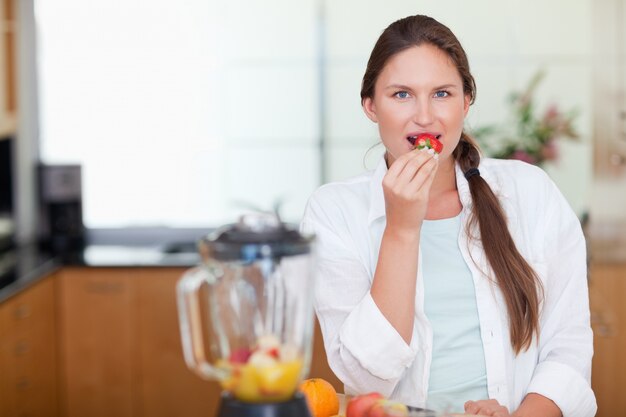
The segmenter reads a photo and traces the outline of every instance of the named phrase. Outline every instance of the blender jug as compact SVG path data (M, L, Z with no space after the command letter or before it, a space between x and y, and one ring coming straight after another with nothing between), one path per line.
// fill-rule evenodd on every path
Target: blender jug
M296 393L298 385L309 372L313 326L313 237L303 235L281 222L276 215L268 213L252 213L241 217L238 223L224 227L198 242L202 261L200 265L186 272L177 285L178 306L183 350L187 365L202 378L216 380L221 384L223 392L219 415L257 415L258 407L268 407L273 411L261 415L309 415L304 398ZM284 404L290 404L292 412L284 413Z

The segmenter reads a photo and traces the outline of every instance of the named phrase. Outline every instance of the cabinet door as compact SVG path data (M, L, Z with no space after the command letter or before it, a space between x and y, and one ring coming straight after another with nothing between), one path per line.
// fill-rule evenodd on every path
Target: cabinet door
M132 349L133 337L133 311L132 307L133 291L132 269L82 268L65 268L59 275L59 299L61 342L62 396L62 407L65 417L127 417L134 415L132 396L132 389L134 374Z
M205 381L187 368L183 357L179 329L175 290L177 280L182 276L184 269L180 268L167 269L143 269L137 277L137 353L139 380L139 403L142 411L137 415L148 417L196 416L201 417L216 415L220 392L218 382Z
M14 303L6 302L0 306L0 416L11 416L16 414L16 400L15 369L12 345L15 341L11 336L14 331L14 325L11 312Z
M626 293L626 265L613 264L592 265L591 273L590 292L592 323L594 334L594 353L592 373L592 386L598 402L598 410L597 417L610 417L623 415L626 408L626 397L623 392L623 388L626 384L626 304L624 300Z
M48 277L3 304L0 308L0 387L0 415L5 416L21 415L28 416L58 416L57 383L57 351L55 297L55 281L53 277Z

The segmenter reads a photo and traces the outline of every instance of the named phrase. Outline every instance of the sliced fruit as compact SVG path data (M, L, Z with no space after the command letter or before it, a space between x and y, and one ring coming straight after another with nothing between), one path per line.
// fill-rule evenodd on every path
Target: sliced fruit
M236 349L232 351L229 357L229 361L232 363L237 364L243 364L247 362L250 357L252 353L249 349L245 348L239 348L241 349Z
M366 417L369 410L378 400L385 399L381 394L376 392L365 394L353 397L348 403L346 410L346 417Z
M226 391L232 393L234 397L242 401L255 403L264 402L277 402L289 399L297 389L302 369L302 361L298 360L286 362L278 362L263 354L264 358L259 358L257 364L250 363L242 364L233 364L222 359L215 365L229 372L229 376L221 381L222 388Z
M383 399L379 399L370 407L366 415L368 417L408 417L409 413L408 407L402 403L390 400Z

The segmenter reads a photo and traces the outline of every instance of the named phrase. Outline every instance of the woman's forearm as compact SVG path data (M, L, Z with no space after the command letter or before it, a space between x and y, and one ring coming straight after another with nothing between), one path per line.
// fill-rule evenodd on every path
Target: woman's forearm
M558 406L551 400L537 393L529 393L525 397L520 406L512 415L514 417L534 417L538 416L545 417L562 417L562 413Z
M411 340L414 320L417 262L419 247L419 232L396 232L386 228L382 238L378 261L371 290L371 296L382 313L408 344Z

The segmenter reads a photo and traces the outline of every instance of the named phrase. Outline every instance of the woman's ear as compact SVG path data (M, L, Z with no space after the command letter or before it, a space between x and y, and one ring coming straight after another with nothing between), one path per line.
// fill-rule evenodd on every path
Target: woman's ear
M464 117L466 117L468 113L471 99L469 95L466 94L464 97Z
M378 122L376 114L376 108L372 98L367 97L363 100L363 104L362 106L365 113L368 118L375 123L377 123Z

